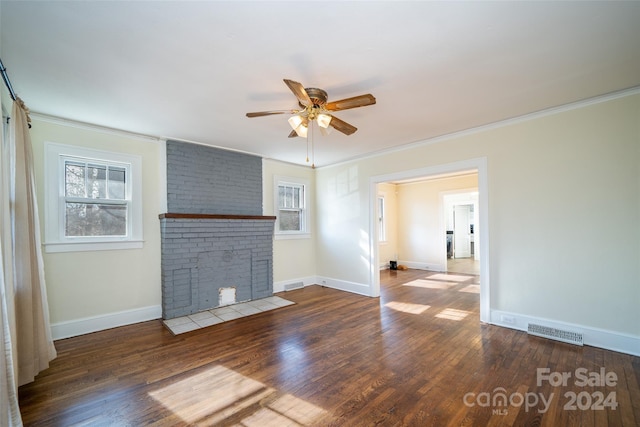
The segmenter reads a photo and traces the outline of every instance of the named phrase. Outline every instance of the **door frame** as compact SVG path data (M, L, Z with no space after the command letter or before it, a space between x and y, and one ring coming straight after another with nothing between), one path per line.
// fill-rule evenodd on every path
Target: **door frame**
M450 163L380 175L370 177L369 200L369 235L370 297L380 297L379 254L376 217L377 185L386 182L420 178L427 180L445 174L452 174L475 171L478 175L478 229L479 249L481 254L480 261L480 322L490 323L490 276L489 229L488 222L489 214L487 161L486 157L482 157Z
M479 213L479 192L477 187L473 188L453 190L444 191L440 193L440 201L442 209L441 229L441 235L445 236L443 242L444 247L446 248L446 234L447 229L446 224L447 222L446 217L448 213L447 209L450 208L454 209L456 205L474 205L474 219L475 225L474 236L474 244L477 246L473 257L475 261L480 261L480 246L479 231L476 234L476 230L479 230L480 226L478 221ZM447 264L447 257L446 250L442 258L446 267Z

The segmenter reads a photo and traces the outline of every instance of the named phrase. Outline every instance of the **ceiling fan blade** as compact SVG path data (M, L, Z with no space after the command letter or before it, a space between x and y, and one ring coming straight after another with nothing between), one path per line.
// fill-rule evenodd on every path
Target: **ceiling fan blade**
M367 94L358 96L341 100L330 102L325 105L325 109L332 111L337 111L366 106L375 104L376 100L374 96L370 94Z
M289 133L288 138L291 138L298 137L298 135L296 131L294 130L292 130L290 134Z
M283 79L285 83L294 94L299 101L302 105L307 106L311 105L311 100L303 85L301 83L291 80L287 79Z
M357 128L346 122L334 116L333 115L330 124L330 126L343 133L346 135L350 135L356 132Z
M269 111L255 112L246 113L246 116L251 118L254 117L258 117L272 115L289 113L293 113L293 111L289 110L273 110Z

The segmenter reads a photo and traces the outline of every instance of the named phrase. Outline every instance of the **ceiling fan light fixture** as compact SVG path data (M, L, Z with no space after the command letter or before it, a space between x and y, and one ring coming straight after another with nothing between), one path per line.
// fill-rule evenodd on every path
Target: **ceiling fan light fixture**
M328 114L322 113L321 113L317 115L317 122L320 127L326 129L328 128L332 119L332 116Z
M306 138L307 137L308 129L306 125L302 124L301 125L294 129L298 136L304 138Z
M301 116L297 114L289 118L288 121L294 131L295 130L303 123L303 120Z
M297 114L287 119L290 125L297 135L301 137L306 138L307 134L307 128L308 118L304 117L299 114Z
M357 131L356 127L331 114L339 111L376 104L376 99L370 93L336 101L328 102L327 92L318 88L305 88L301 83L284 78L284 82L295 96L301 109L289 110L274 110L246 113L247 117L257 117L288 113L293 115L287 120L293 130L289 132L288 138L302 137L307 139L307 162L314 157L314 126L316 121L318 129L323 136L328 135L334 129L345 135L350 135Z

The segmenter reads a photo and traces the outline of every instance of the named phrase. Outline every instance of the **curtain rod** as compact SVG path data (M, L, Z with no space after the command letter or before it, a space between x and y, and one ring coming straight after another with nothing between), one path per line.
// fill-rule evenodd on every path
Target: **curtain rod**
M0 61L0 72L2 75L5 84L10 93L11 98L15 101L17 97L14 91L6 71L7 71L3 64L1 58Z

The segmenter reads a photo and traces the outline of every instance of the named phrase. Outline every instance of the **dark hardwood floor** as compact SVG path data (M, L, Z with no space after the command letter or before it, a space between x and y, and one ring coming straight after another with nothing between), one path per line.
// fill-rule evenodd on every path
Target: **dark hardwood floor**
M447 425L584 426L640 426L640 358L586 346L580 347L530 336L522 332L479 323L477 276L451 275L411 270L381 272L382 297L370 298L318 286L278 294L297 304L180 335L174 336L157 320L57 341L58 357L34 382L20 388L20 403L25 426L52 426L232 425L247 426L443 426ZM555 382L564 372L572 374L565 384ZM538 378L538 369L549 369L547 379ZM582 385L584 375L597 384ZM594 378L604 371L604 378Z

